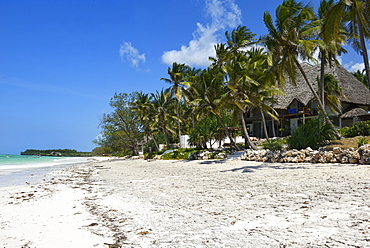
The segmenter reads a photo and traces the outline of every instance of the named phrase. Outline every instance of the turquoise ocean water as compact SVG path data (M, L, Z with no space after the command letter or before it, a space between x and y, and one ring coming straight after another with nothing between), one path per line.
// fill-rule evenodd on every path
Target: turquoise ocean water
M40 181L53 171L75 164L80 163L86 162L88 158L74 157L57 157L37 156L15 155L0 155L0 187L18 185L22 185L26 183L35 183Z

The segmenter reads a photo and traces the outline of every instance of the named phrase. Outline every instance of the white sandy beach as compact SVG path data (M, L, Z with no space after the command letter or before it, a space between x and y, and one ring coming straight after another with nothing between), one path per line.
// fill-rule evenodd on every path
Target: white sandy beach
M31 248L68 247L72 248L109 247L370 247L370 166L358 165L312 164L269 164L241 161L170 161L116 160L90 163L70 167L56 174L54 179L40 184L17 187L0 188L0 247L11 248L27 247Z

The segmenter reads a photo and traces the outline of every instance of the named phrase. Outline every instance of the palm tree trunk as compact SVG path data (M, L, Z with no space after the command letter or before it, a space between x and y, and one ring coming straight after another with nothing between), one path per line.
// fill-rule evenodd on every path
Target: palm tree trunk
M181 126L180 122L179 107L179 101L176 97L176 112L177 118L178 134L180 147L181 149Z
M260 110L262 121L263 129L267 140L269 140L269 137L267 129L266 122L263 110L261 108Z
M321 61L320 78L320 83L321 89L320 91L321 95L321 99L323 107L324 109L325 107L325 87L324 83L325 67L325 54L324 50L321 50Z
M343 137L334 126L330 119L329 118L318 95L317 94L312 85L308 79L306 74L302 67L297 59L294 59L295 63L299 69L305 80L311 91L318 102L319 105L322 110L322 112L327 123L332 126L333 129L337 138L339 139L343 139Z
M166 145L168 149L169 147L169 139L167 133L167 129L166 120L165 122L163 117L162 119L162 130L165 137Z
M367 51L365 41L363 32L363 28L362 24L358 15L357 14L360 37L361 53L363 57L365 68L367 81L369 89L370 89L370 71L369 60Z
M195 119L194 110L192 110L192 128L195 129Z
M166 127L163 127L162 129L164 134L167 148L169 148L169 141L166 130Z
M150 136L151 138L151 140L152 138L157 149L158 152L159 150L159 146L154 137L155 136Z
M240 113L241 117L241 118L243 130L245 137L246 142L249 146L251 149L256 150L257 148L252 142L249 135L246 125L244 117L245 112L241 110L240 109L241 115Z
M273 137L276 137L275 123L275 119L272 117L271 116L272 124L272 133Z

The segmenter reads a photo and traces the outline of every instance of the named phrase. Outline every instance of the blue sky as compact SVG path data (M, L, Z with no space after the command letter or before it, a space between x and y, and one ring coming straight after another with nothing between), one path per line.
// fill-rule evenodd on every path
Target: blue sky
M238 25L245 25L258 35L266 34L262 14L267 10L273 13L276 7L282 1L270 0L251 1L237 0L174 0L158 1L140 0L136 1L126 0L0 0L0 116L0 153L16 154L28 148L41 149L69 148L81 151L91 151L94 147L93 141L98 135L100 131L98 127L102 115L110 111L109 102L114 93L138 91L153 92L170 86L159 79L166 76L167 67L175 61L197 67L207 66L209 57L213 51L213 44L224 41L224 31L230 31ZM348 69L361 68L363 59L349 48L350 53L341 58L343 65ZM319 0L313 0L312 4L317 7Z

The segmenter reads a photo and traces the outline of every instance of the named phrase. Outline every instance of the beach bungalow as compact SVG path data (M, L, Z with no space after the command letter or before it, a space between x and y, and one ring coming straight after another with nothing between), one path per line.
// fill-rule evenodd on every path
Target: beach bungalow
M297 72L296 86L287 81L284 88L285 95L276 97L277 102L273 106L279 115L279 122L274 121L269 117L266 116L268 132L270 137L273 136L273 127L277 136L285 136L291 134L298 126L303 124L308 119L318 115L318 104L303 77L301 73ZM370 119L370 90L359 81L349 72L340 65L335 65L326 67L325 74L331 74L339 82L345 97L340 97L341 105L340 113L334 113L326 106L326 111L336 127L341 128L346 126L350 126L353 122ZM252 136L263 137L260 111L255 110L250 113L246 120L248 124L249 129ZM320 65L313 65L306 63L301 64L314 88L318 92L318 84L317 80L320 75Z

